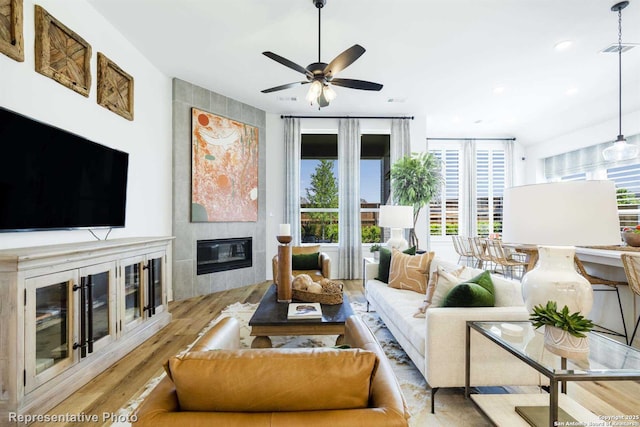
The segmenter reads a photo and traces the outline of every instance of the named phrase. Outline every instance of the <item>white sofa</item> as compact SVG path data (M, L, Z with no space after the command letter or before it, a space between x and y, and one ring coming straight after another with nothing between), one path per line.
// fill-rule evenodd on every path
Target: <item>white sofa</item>
M391 288L385 283L375 279L378 273L378 262L367 262L365 266L365 293L367 300L423 375L431 389L431 412L435 412L434 398L438 388L451 387L463 387L465 383L465 359L466 321L473 320L499 321L504 320L527 320L529 315L524 305L519 282L508 280L492 274L495 289L496 307L456 308L432 307L427 310L424 318L413 317L425 299L425 295L413 291ZM540 385L541 379L534 369L472 330L471 339L471 386ZM435 256L430 268L430 277L439 264L450 272L460 267ZM482 273L477 269L471 269L475 273Z

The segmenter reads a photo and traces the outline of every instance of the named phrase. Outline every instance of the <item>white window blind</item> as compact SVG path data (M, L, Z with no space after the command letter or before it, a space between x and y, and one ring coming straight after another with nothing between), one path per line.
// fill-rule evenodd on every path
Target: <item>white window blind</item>
M502 229L503 197L505 184L505 153L503 149L478 149L476 153L476 173L477 227L478 235L485 236L494 233L500 233Z
M609 168L606 170L607 178L614 181L616 185L618 209L621 227L634 227L640 223L640 164L631 165Z
M430 206L430 235L435 236L455 235L458 234L459 224L459 205L460 183L460 151L457 149L437 149L429 151L442 163L442 175L444 179L440 191L440 197L431 201Z

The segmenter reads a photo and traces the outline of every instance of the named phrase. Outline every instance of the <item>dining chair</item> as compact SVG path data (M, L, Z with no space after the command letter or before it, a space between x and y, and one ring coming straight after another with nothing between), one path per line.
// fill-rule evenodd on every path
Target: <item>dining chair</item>
M619 286L623 286L627 285L627 282L615 281L594 276L587 272L582 262L576 254L574 257L574 262L576 269L583 277L587 279L592 286L592 290L595 292L615 292L617 297L621 321L624 332L616 331L599 325L595 325L594 331L610 335L624 337L626 343L629 344L627 328L624 319L623 309L619 290Z
M469 237L469 241L473 256L478 260L476 268L487 268L492 269L491 265L493 262L490 256L487 251L485 240L487 239L480 237Z
M468 238L457 235L452 235L452 239L455 251L459 255L458 264L461 264L464 259L466 266L473 266L474 255L469 244Z
M640 255L632 254L622 254L621 256L629 287L634 295L640 296ZM630 339L627 344L631 346L640 325L640 315L636 321L634 329Z
M501 240L497 239L487 239L486 242L488 252L493 262L501 268L504 276L513 279L514 277L514 271L518 272L517 277L521 278L525 270L527 264L526 260L519 259L515 257L502 246Z

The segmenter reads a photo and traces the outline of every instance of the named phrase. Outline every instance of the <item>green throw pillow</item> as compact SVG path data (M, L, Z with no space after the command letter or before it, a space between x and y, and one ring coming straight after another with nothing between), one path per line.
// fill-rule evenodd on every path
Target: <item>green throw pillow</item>
M318 269L319 265L319 252L307 254L292 255L292 270L314 270Z
M489 272L485 271L479 275L455 286L448 292L444 299L442 307L492 307L495 305L494 286Z
M380 250L379 259L378 274L376 279L381 281L388 284L389 278L389 273L391 261L391 250L387 248L381 247ZM410 255L416 255L416 246L407 249L402 252Z

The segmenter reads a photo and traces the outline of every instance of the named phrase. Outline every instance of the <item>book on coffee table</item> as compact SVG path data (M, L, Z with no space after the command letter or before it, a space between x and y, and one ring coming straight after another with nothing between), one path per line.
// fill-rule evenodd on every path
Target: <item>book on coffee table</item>
M288 319L322 319L322 312L320 303L314 302L316 303L307 302L309 303L290 303L288 309Z

